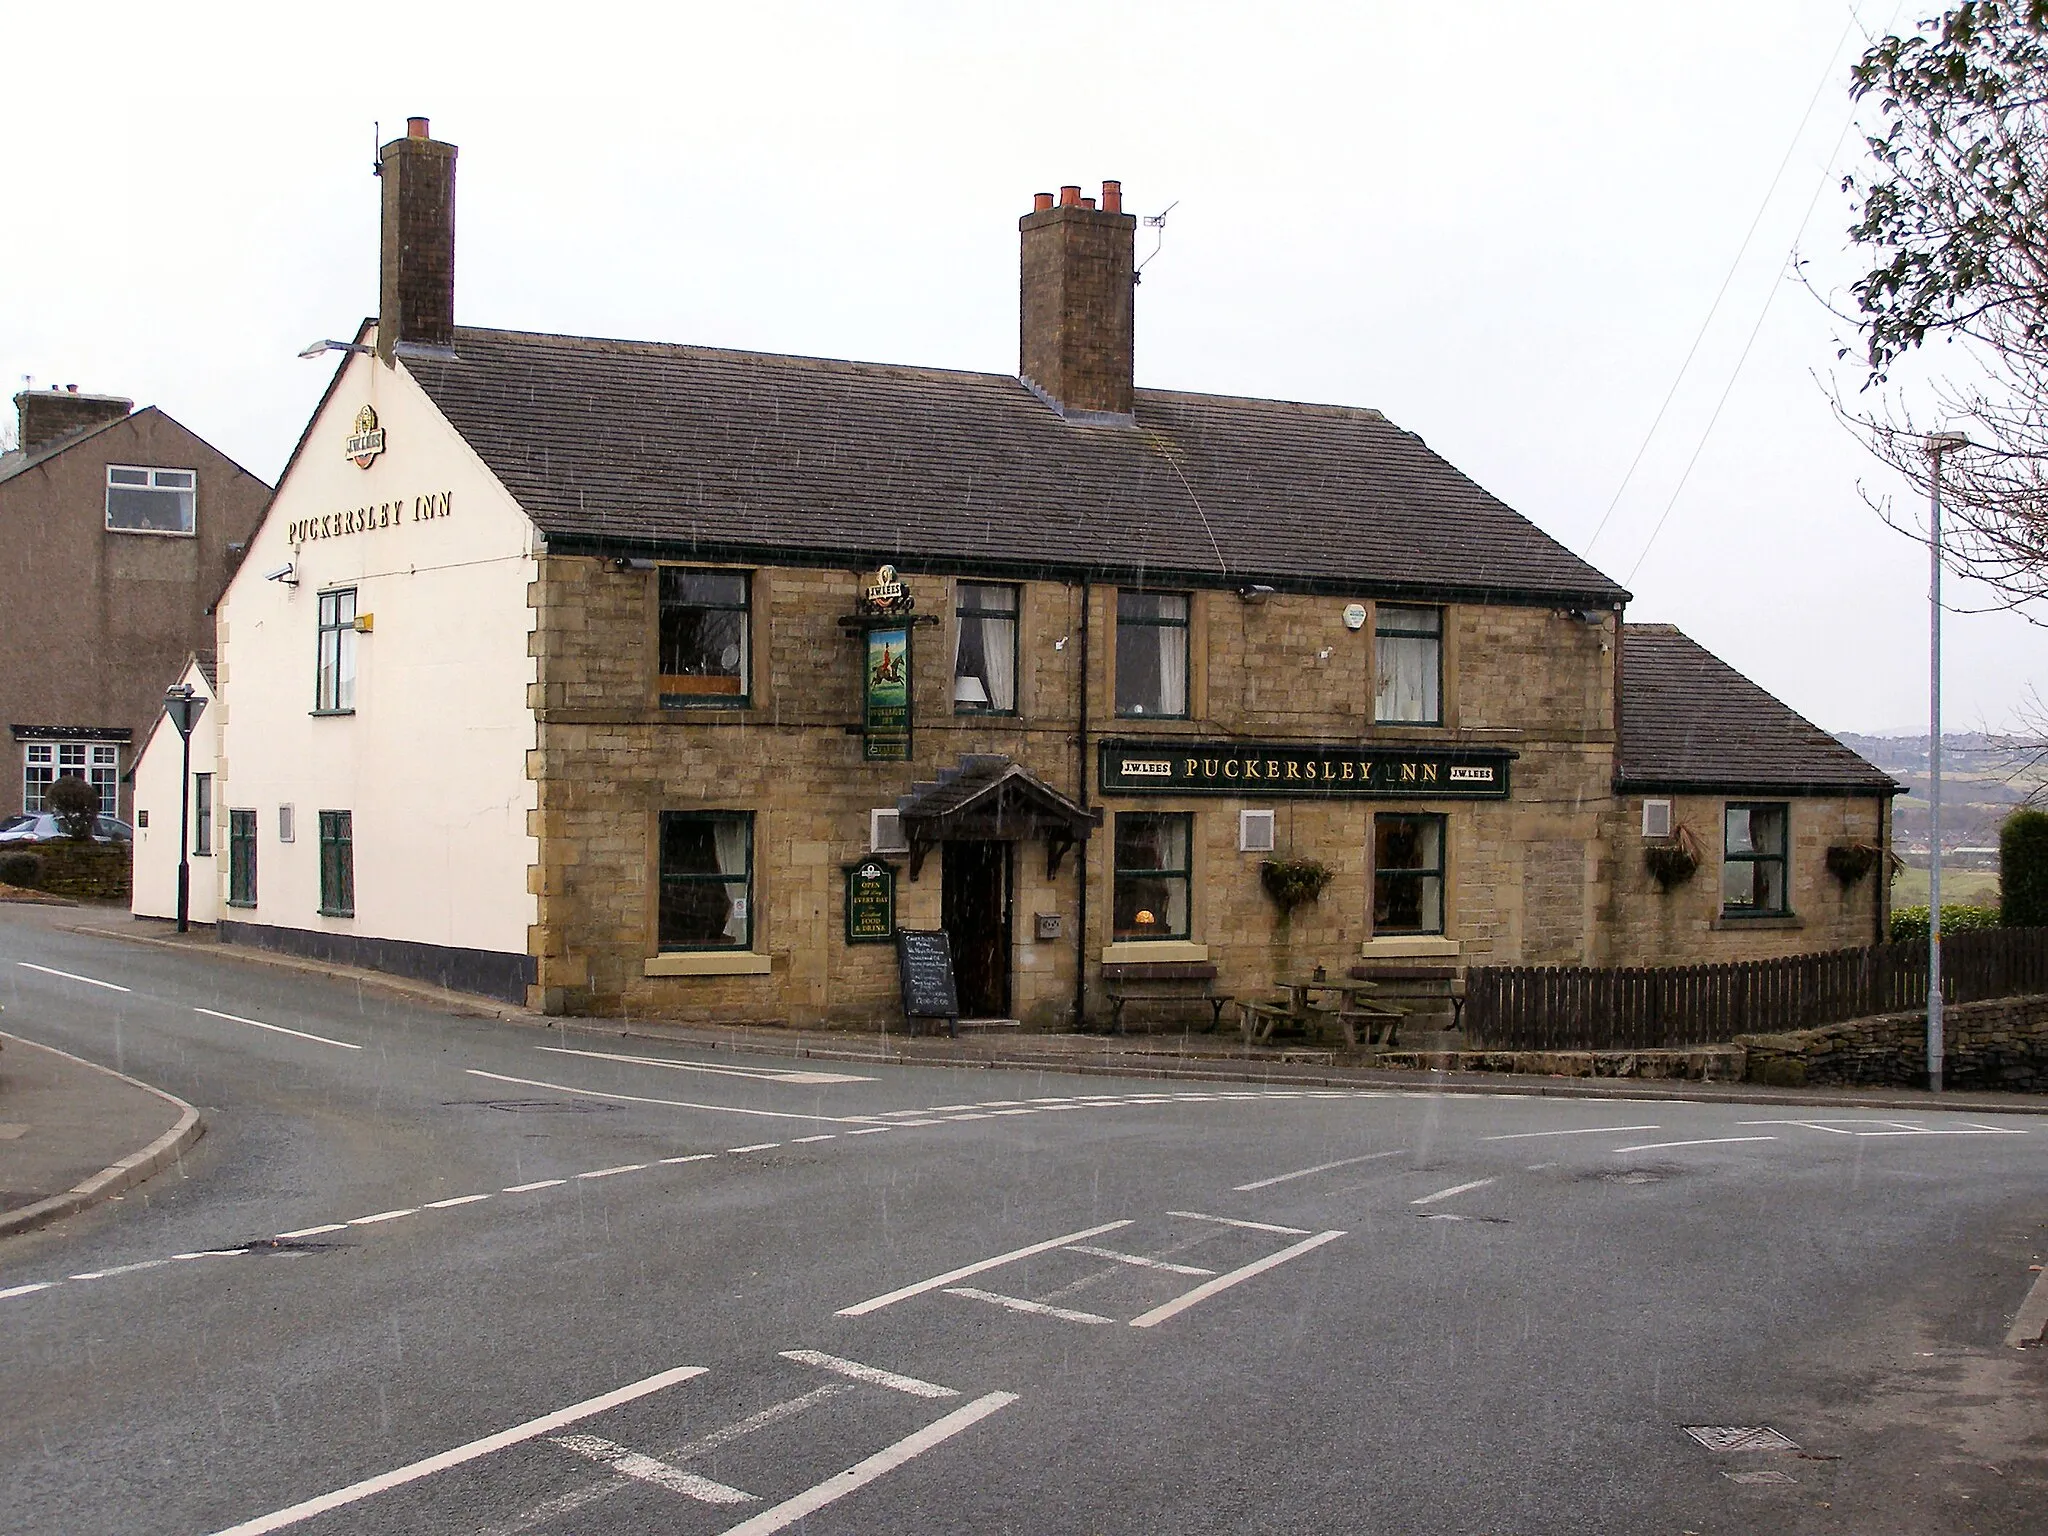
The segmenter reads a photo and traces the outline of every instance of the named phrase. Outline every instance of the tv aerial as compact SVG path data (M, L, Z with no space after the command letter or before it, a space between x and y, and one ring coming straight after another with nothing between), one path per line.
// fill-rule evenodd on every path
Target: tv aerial
M1154 248L1134 270L1134 283L1141 282L1143 270L1159 253L1163 246L1164 230L1168 216L1178 205L1177 199L1158 214L1142 216L1142 225L1155 231L1156 241Z

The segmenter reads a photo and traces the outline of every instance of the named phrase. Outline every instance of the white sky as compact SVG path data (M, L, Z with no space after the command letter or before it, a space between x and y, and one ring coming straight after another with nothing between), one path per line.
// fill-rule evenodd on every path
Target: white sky
M1589 558L1636 593L1630 618L1673 622L1830 730L1911 730L1926 720L1925 548L1883 527L1858 494L1900 490L1833 420L1819 384L1843 328L1784 271L1795 243L1824 290L1853 271L1839 179L1858 154L1843 82L1862 41L1847 0L1674 3L928 4L231 6L27 8L7 20L11 76L0 114L12 169L0 256L0 381L71 384L159 405L266 479L278 474L331 370L294 354L376 308L375 120L391 138L417 113L458 146L458 321L1014 372L1018 220L1035 191L1121 178L1130 211L1176 207L1138 296L1139 384L1375 406L1583 555L1726 276L1734 278L1681 389ZM2048 670L2048 631L1999 613L1946 624L1948 728L2007 728ZM1860 27L1904 26L1931 4L1860 0ZM1700 457L1654 544L1650 537L1696 449Z

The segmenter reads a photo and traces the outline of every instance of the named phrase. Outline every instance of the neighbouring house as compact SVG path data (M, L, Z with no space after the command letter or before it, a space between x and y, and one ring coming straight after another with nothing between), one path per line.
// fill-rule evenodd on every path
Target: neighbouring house
M216 816L248 830L219 918L223 938L386 968L559 1011L874 1024L897 1008L896 929L944 929L967 1013L1053 1024L1104 1014L1103 967L1156 962L1215 968L1218 987L1248 997L1307 967L1686 961L1866 942L1882 919L1882 882L1821 879L1830 839L1886 841L1888 781L1671 631L1623 623L1627 593L1375 410L1137 388L1134 377L1133 232L1116 183L1041 195L1021 221L1020 373L975 373L455 326L453 288L454 150L419 121L382 150L383 300L336 371L219 611ZM1712 771L1693 776L1672 756L1671 656L1717 680ZM1319 897L1284 914L1265 888L1268 863L1313 860L1329 873ZM1646 845L1693 843L1701 872L1668 890L1646 874ZM1726 772L1797 736L1828 771Z
M10 730L14 767L0 778L0 816L44 809L43 794L56 777L75 774L99 788L103 813L128 818L134 801L125 784L136 745L153 726L165 691L189 654L214 648L213 604L225 587L262 516L271 488L159 408L70 389L25 390L14 397L19 423L18 448L0 457L0 531L7 553L0 565L0 720Z
M185 862L189 870L188 920L204 924L216 923L223 900L232 906L252 906L255 894L250 879L254 831L247 812L222 820L216 810L221 712L218 706L215 664L211 654L190 656L169 687L187 686L204 704L190 736L189 791L181 805L180 778L187 759L178 729L161 707L143 737L132 774L136 807L131 909L137 916L172 918L177 916L180 828L185 827Z

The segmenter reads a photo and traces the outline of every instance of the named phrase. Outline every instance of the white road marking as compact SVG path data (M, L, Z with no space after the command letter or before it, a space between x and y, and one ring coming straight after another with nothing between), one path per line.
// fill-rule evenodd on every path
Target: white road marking
M31 1283L20 1285L5 1289L0 1289L0 1299L6 1299L30 1294L52 1288L61 1283L53 1281Z
M445 1209L486 1200L494 1197L489 1193L476 1193L426 1203L425 1209Z
M902 1300L950 1285L958 1281L1046 1251L1065 1246L1132 1225L1131 1219L1113 1221L1021 1248L958 1268L840 1310L833 1315L844 1317L866 1315Z
M490 1080L581 1096L620 1102L647 1104L762 1117L794 1119L825 1123L862 1124L872 1118L793 1113L605 1092L538 1080L532 1080L475 1069L465 1069L467 1074Z
M1347 1234L1340 1230L1329 1230L1307 1237L1301 1242L1240 1268L1216 1277L1131 1321L1130 1326L1144 1328L1155 1326L1217 1294Z
M674 1165L714 1159L720 1154L714 1153L700 1153L669 1157L658 1160L660 1165Z
M784 1145L780 1142L751 1144L725 1149L728 1155L747 1153L776 1149Z
M593 1059L744 1078L802 1086L817 1086L876 1081L874 1077L828 1072L792 1069L753 1069L560 1047L536 1046L537 1050Z
M248 1247L224 1248L223 1249L191 1251L171 1255L171 1260L180 1261L195 1260L210 1257L235 1256L243 1255L249 1252Z
M1172 1210L1166 1213L1174 1217L1208 1222L1248 1230L1284 1235L1304 1235L1310 1230L1290 1226L1217 1216L1181 1210Z
M961 1395L958 1390L813 1350L787 1350L780 1352L781 1358L827 1370L854 1380L885 1387L916 1397L930 1399L949 1398Z
M1574 1136L1623 1132L1655 1131L1662 1127L1652 1124L1637 1124L1637 1125L1603 1126L1483 1136L1478 1140L1485 1142L1541 1138L1561 1136Z
M68 1278L75 1281L90 1281L160 1267L169 1263L170 1259L154 1259L112 1267L98 1271L71 1274Z
M1464 1193L1491 1185L1497 1181L1493 1178L1485 1178L1459 1184L1410 1201L1411 1205L1428 1205Z
M678 1468L600 1437L579 1434L549 1437L551 1443L608 1466L617 1473L708 1504L732 1505L758 1501L758 1497Z
M878 1125L843 1133L848 1136L857 1136L881 1133L895 1128L887 1125Z
M635 1171L640 1171L647 1167L645 1163L639 1164L621 1165L580 1173L576 1177L583 1180L592 1180Z
M24 961L17 961L18 966L49 975L92 985L117 992L126 993L131 992L130 988L101 980Z
M1053 1317L1057 1319L1081 1324L1110 1325L1113 1319L1097 1314L1084 1312L972 1287L946 1287L944 1293L985 1302L1016 1312Z
M722 1532L720 1536L765 1536L781 1530L892 1471L1019 1399L1014 1392L991 1392L802 1493Z
M1862 1137L1915 1136L2023 1135L2028 1133L2022 1128L1982 1126L1967 1122L1957 1126L1929 1127L1908 1122L1870 1119L1810 1119L1779 1119L1744 1121L1737 1124L1747 1126L1793 1126L1840 1135ZM1877 1126L1876 1130L1855 1129L1862 1126Z
M1085 1244L1074 1244L1069 1251L1112 1260L1133 1266L1176 1273L1194 1277L1210 1276L1218 1273L1212 1269L1180 1264L1143 1256L1129 1254Z
M212 1536L261 1536L514 1445L551 1434L556 1430L706 1373L704 1367L678 1367L652 1375L639 1381L356 1483L218 1531Z
M684 1461L706 1454L756 1431L789 1418L815 1404L853 1392L852 1387L838 1383L828 1383L760 1411L744 1419L712 1431L676 1449L667 1458L673 1461Z
M2012 1347L2026 1347L2039 1344L2048 1332L2048 1271L2044 1271L2035 1281L2024 1299L2004 1340L2005 1344Z
M1713 1138L1645 1144L1638 1144L1609 1149L1615 1154L1672 1148L1735 1143L1770 1141L1778 1138L1767 1136Z
M352 1219L348 1225L357 1226L375 1224L389 1221L416 1214L419 1208L401 1208Z
M363 1049L361 1045L201 1007L194 1007L194 1012L204 1015L310 1041L353 1050Z
M564 1178L549 1178L503 1188L502 1193L521 1193L560 1186L568 1182Z
M839 1133L820 1133L813 1135L792 1139L790 1145L801 1145L822 1142L836 1139Z
M1332 1161L1234 1187L1234 1192L1250 1192L1320 1173L1365 1162L1399 1155L1406 1149L1394 1149L1387 1151Z
M316 1236L338 1231L345 1230L348 1224L344 1223L330 1223L278 1234L276 1240L291 1240Z

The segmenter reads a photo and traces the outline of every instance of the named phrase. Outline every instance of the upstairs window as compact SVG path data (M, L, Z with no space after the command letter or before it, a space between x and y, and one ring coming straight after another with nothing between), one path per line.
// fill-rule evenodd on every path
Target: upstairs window
M1116 713L1124 718L1187 718L1190 597L1186 595L1119 590L1117 602L1116 658Z
M1724 811L1723 911L1728 916L1788 916L1786 873L1788 808L1785 804L1728 804Z
M660 573L659 655L662 704L672 707L745 707L750 697L749 635L750 580L747 572L663 566Z
M1375 644L1377 676L1376 721L1383 723L1441 724L1442 610L1438 608L1389 606L1377 605Z
M195 532L196 475L195 470L118 466L107 467L105 514L107 530L190 536Z
M100 793L100 815L111 817L118 815L119 746L87 742L32 741L25 744L23 812L36 813L49 809L45 798L49 787L57 778L68 776L83 779Z
M1019 590L1014 586L959 582L956 607L957 626L953 697L955 713L1012 714L1016 708L1016 661Z
M351 713L355 708L357 590L343 589L319 594L316 705L317 713Z

